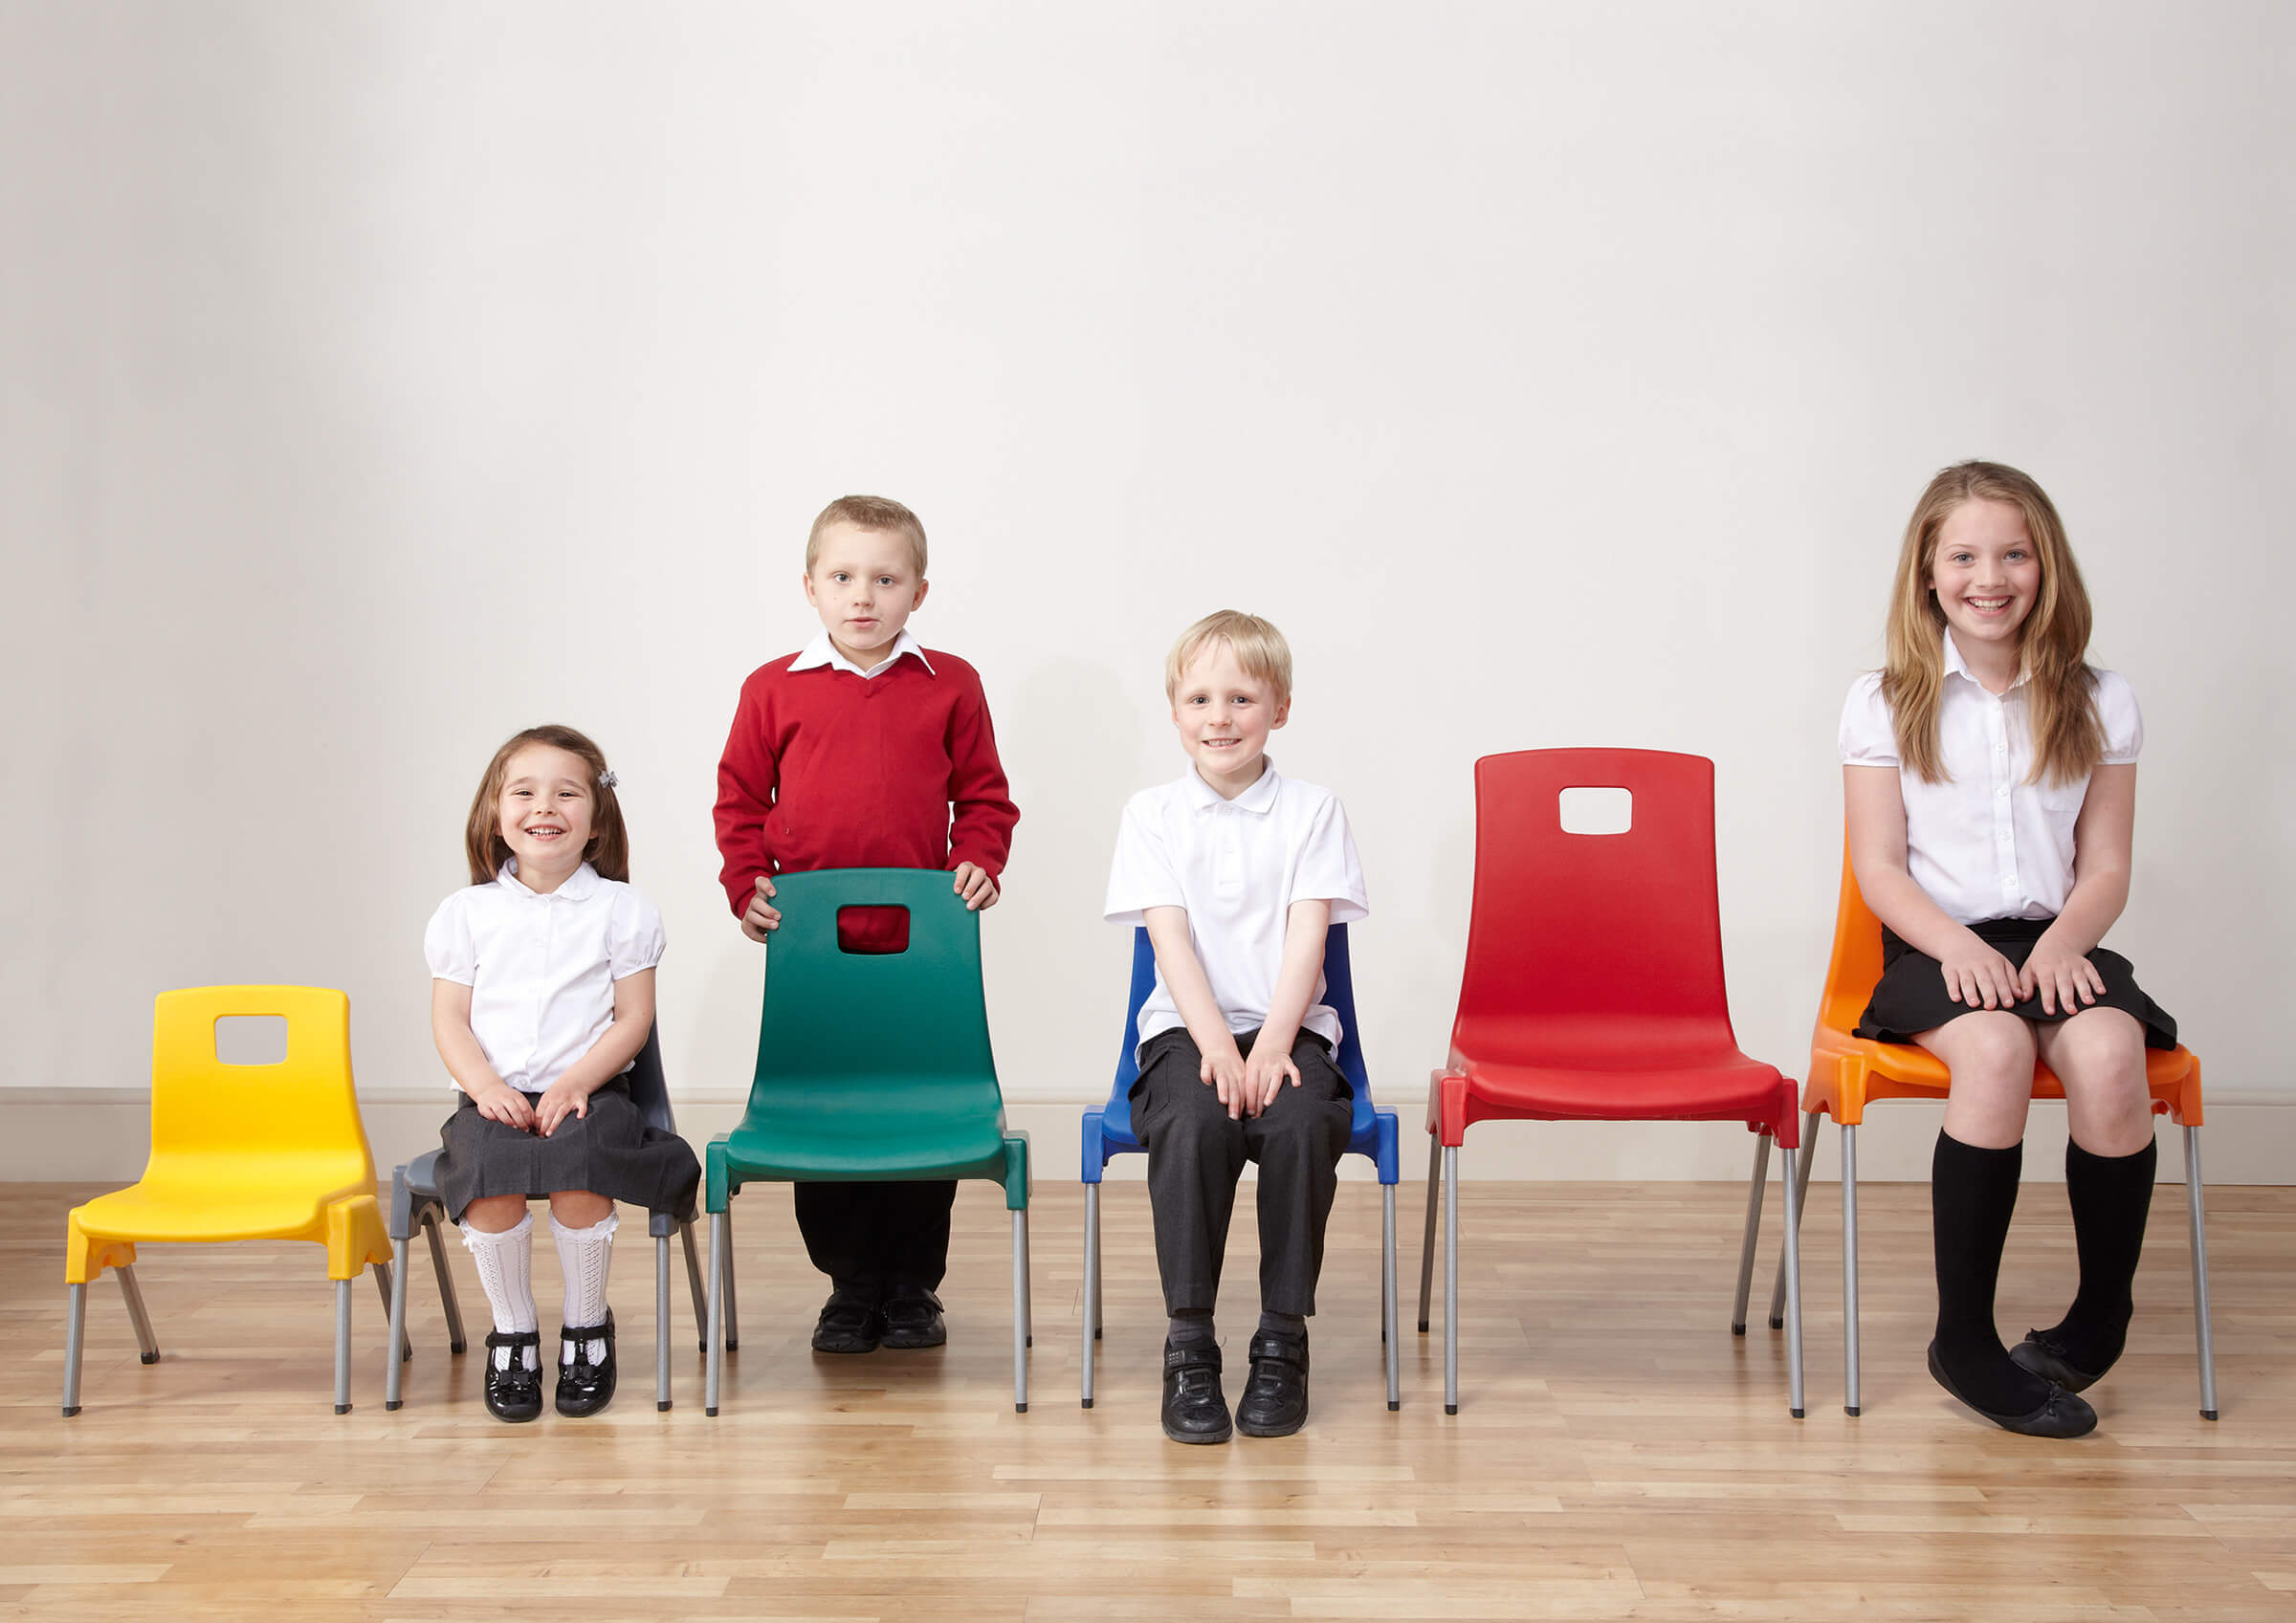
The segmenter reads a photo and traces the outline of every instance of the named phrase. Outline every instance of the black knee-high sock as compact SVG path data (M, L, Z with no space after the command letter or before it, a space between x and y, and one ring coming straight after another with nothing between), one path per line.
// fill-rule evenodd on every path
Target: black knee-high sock
M2157 1167L2157 1144L2149 1141L2140 1151L2123 1157L2099 1156L2068 1142L2065 1166L2067 1192L2073 1217L2080 1269L2079 1291L2064 1320L2047 1333L2074 1369L2101 1376L2120 1356L2133 1308L2131 1286L2143 1243Z
M2012 1362L1998 1336L1993 1313L1998 1268L2017 1197L2021 1168L2021 1144L1995 1151L1964 1144L1940 1130L1932 1162L1933 1236L1939 1304L1936 1337L1938 1358L1965 1398L1989 1414L2025 1415L2046 1401L2051 1384Z

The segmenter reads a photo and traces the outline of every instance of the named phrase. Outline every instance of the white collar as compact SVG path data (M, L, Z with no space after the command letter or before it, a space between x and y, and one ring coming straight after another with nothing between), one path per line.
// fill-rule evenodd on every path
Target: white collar
M505 860L497 874L496 883L518 895L535 899L545 899L554 895L579 902L586 899L595 892L602 881L592 866L585 860L554 892L536 892L517 877L518 860L512 857Z
M1203 811L1227 806L1263 816L1271 809L1277 795L1279 780L1272 757L1263 755L1264 771L1252 784L1231 800L1223 796L1203 779L1199 770L1192 763L1181 780L1194 809Z
M791 672L823 667L845 671L866 678L889 669L904 655L914 654L931 674L936 674L919 642L905 627L897 636L887 658L872 670L864 670L838 651L826 628L817 634L792 661L788 669Z
M1991 692L1974 674L1962 655L1949 625L1941 630L1944 647L1944 675L1949 676L1959 675L1992 697ZM2027 676L2020 660L2020 669L2006 691L2012 691L2025 683Z

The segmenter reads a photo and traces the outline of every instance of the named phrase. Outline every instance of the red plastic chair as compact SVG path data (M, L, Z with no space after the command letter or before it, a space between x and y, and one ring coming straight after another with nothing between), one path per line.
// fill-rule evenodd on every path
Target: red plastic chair
M1579 749L1519 752L1478 760L1476 870L1467 956L1447 1066L1434 1072L1429 1097L1430 1168L1419 1327L1427 1330L1437 1202L1446 1182L1445 1346L1446 1414L1457 1414L1457 1157L1467 1127L1479 1120L1743 1120L1758 1136L1752 1203L1761 1200L1771 1140L1785 1150L1790 1410L1804 1415L1796 1167L1800 1137L1794 1082L1739 1051L1729 1019L1720 939L1714 855L1711 762L1702 757L1635 750ZM1560 794L1575 787L1623 787L1631 796L1631 826L1622 834L1573 834L1560 825ZM1754 1254L1741 1252L1739 1301L1743 1303ZM1742 1305L1733 1330L1743 1334Z

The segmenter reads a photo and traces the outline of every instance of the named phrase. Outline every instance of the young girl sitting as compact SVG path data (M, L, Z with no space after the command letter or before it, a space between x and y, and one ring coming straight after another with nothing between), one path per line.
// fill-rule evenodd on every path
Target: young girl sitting
M1947 1392L1998 1425L2028 1435L2075 1437L2095 1428L2096 1414L2077 1393L2102 1376L2121 1355L2156 1165L2143 1050L2175 1045L2175 1025L2136 985L2128 960L2097 945L2127 902L2141 717L2127 681L2084 663L2092 612L2056 510L2032 478L2001 465L1972 461L1941 472L1923 493L1905 535L1888 615L1886 669L1852 687L1840 729L1851 858L1861 889L1884 927L1884 970L1856 1035L1929 1048L1951 1068L1951 1096L1933 1157L1932 1206L1939 1312L1928 1368ZM2020 1177L2022 1135L2038 1055L2064 1085L2071 1137L2064 1170L2080 1264L2079 1291L2064 1321L2005 1350L1993 1320L1996 1280Z
M628 841L611 773L596 744L571 728L545 726L519 732L495 754L473 803L465 835L472 885L443 901L426 930L434 1042L463 1099L443 1129L438 1181L450 1217L460 1223L494 1315L484 1390L488 1411L504 1421L530 1421L541 1412L539 1321L531 1284L529 1195L546 1192L565 1286L555 1405L562 1415L584 1416L604 1409L615 1392L614 1327L605 1296L616 1200L690 1214L700 1170L685 1141L646 1126L624 1077L649 1037L655 1012L654 970L666 942L655 906L628 882Z

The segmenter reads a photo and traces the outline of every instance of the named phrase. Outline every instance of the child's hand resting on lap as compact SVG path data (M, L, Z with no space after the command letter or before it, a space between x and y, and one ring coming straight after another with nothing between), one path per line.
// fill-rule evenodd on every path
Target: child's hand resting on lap
M2019 975L2020 995L2031 998L2037 991L2045 1012L2054 1015L2061 1004L2068 1013L2086 1005L2093 1005L2106 989L2100 974L2085 954L2075 954L2051 939L2046 932L2032 950Z
M1224 1051L1204 1056L1200 1066L1200 1077L1203 1083L1215 1087L1219 1099L1232 1120L1247 1113L1256 1116L1260 1111L1247 1082L1246 1061L1231 1042Z
M542 1136L550 1136L566 1116L586 1117L589 1088L571 1086L563 1078L543 1092L534 1110L537 1131Z
M1254 1116L1262 1114L1277 1095L1287 1079L1295 1087L1301 1085L1300 1073L1289 1053L1269 1043L1258 1043L1245 1063L1245 1090L1248 1104L1248 1113Z
M1972 1009L2009 1009L2020 1000L2020 971L2002 954L1971 931L1965 943L1939 964L1951 998Z
M497 1079L492 1086L475 1095L475 1108L487 1118L521 1130L535 1130L536 1112L523 1094Z

